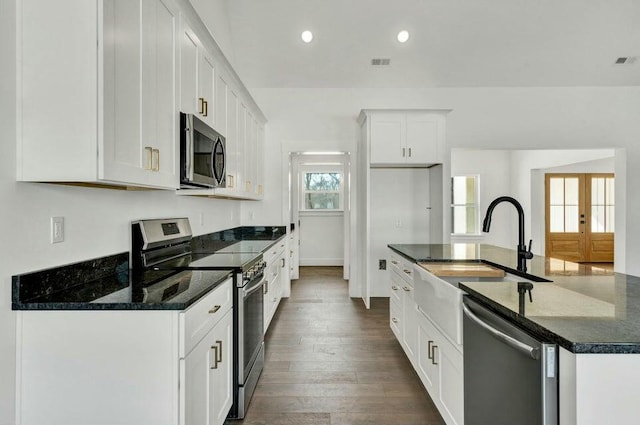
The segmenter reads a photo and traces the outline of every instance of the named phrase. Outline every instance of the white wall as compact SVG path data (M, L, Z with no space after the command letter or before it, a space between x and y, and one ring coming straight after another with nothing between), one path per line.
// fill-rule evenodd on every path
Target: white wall
M511 152L506 150L453 149L451 153L451 176L464 175L479 175L480 209L480 227L487 208L491 201L500 196L511 196L510 177L510 170ZM504 225L518 219L513 208L506 205L495 210L492 217L492 226L489 233L483 233L478 236L471 236L451 235L451 243L463 242L470 243L484 243L511 248L517 246L517 237L513 239L510 226Z
M300 244L299 256L300 266L342 266L344 261L344 217L343 213L301 213L300 218L299 232Z
M425 168L398 168L384 169L372 168L370 172L370 268L369 272L371 297L389 296L389 272L390 268L388 244L416 244L429 243L430 221L429 170ZM386 270L379 270L379 262L382 258L388 261Z

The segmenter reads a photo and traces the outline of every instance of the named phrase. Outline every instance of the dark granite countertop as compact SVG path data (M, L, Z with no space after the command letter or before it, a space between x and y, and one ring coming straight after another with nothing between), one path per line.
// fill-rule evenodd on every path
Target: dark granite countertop
M593 265L584 265L535 255L528 263L528 275L518 274L526 278L539 277L549 282L533 282L533 303L526 299L524 312L519 311L516 276L492 280L484 278L480 281L462 277L458 286L472 298L515 323L543 340L554 342L574 353L640 353L640 277L626 275ZM447 245L388 245L391 249L413 262L448 261L479 261L498 266L516 275L516 251L488 245L468 244Z
M195 302L231 276L233 269L223 270L182 271L176 270L155 271L150 270L140 276L134 276L129 267L129 252L117 254L44 270L12 276L12 310L183 310ZM245 226L194 237L192 243L193 252L212 253L231 246L241 241L272 241L272 244L255 244L267 249L286 235L286 226Z

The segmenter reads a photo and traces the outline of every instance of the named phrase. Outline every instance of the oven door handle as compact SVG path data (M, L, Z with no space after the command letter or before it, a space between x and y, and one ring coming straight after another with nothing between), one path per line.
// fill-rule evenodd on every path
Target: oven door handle
M249 295L258 290L263 286L266 280L263 275L258 283L250 287L242 289L243 298L245 298Z

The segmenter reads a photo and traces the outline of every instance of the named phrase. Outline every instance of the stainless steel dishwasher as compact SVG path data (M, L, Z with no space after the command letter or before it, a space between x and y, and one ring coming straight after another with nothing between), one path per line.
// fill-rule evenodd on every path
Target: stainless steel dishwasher
M465 296L463 300L464 388L464 425L558 425L558 345L540 342L525 332L489 310Z

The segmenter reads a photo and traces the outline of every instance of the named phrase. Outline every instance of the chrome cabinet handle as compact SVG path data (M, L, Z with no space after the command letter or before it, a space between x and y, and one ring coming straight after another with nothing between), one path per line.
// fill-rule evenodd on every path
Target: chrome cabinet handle
M438 365L438 363L436 361L436 349L438 349L438 346L434 344L433 346L432 353L432 358L431 358L433 366L434 365Z
M144 147L145 152L147 152L147 158L146 165L143 169L148 170L152 171L153 169L153 148L149 146L145 146L147 147Z
M406 292L410 292L411 290L411 288L407 287L403 287L403 290Z
M215 314L219 309L220 311L221 306L220 305L216 305L210 310L209 311L210 314Z
M199 100L200 105L200 109L199 113L200 115L204 115L205 113L205 99L202 97L200 97Z
M404 269L403 272L408 275L411 275L412 273L412 271L407 269Z
M160 150L158 149L152 149L152 171L159 171L160 169ZM153 158L155 152L156 156L155 166L153 166Z
M228 187L230 188L234 188L234 176L229 174L227 177Z
M218 349L216 353L218 355L219 353L219 357L216 358L216 366L218 362L219 363L222 363L223 358L222 357L223 348L221 340L217 340L216 343L218 347Z
M403 157L407 156L405 155L406 151L406 149L404 148L402 148L402 157Z
M207 117L208 115L208 101L204 100L204 116Z
M430 340L428 342L428 358L429 360L433 360L433 356L432 349L434 341Z
M394 265L398 265L398 262L394 260L393 260L390 262Z
M398 323L398 319L394 317L391 319L393 323Z
M391 288L393 289L391 290L397 291L399 288L396 286L394 284Z
M215 345L210 347L212 348L210 349L214 350L213 358L213 362L214 362L213 366L210 366L210 369L217 369L218 367L218 346Z
M282 263L281 267L284 268L285 266L285 259L283 258L281 259Z
M407 156L411 157L412 155L412 150L410 147L408 150L409 155Z

